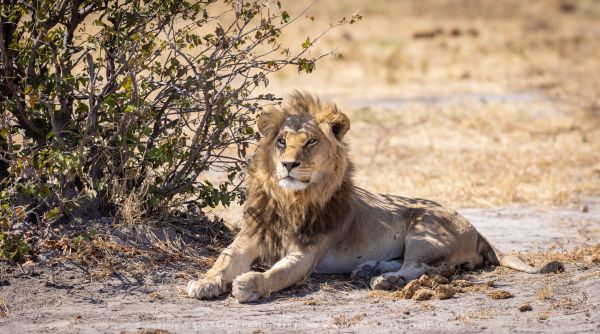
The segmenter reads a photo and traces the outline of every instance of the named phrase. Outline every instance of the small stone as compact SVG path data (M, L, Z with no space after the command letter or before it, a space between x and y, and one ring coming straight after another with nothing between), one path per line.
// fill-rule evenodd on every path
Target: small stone
M583 205L580 207L580 211L584 213L585 213L589 212L589 208L588 205Z
M489 297L493 299L505 299L512 298L513 296L511 293L505 290L496 290L489 293L488 294Z
M600 263L600 251L597 251L593 253L591 257L591 261L594 263Z
M387 277L388 281L392 283L394 283L398 281L398 276L391 275Z
M518 310L522 312L531 311L532 309L531 305L528 303L525 303L521 304L518 308Z
M495 282L490 280L491 281L487 281L486 284L488 287L493 287L495 286Z
M431 299L433 297L433 293L431 290L427 289L420 289L413 295L412 299L418 301L422 301Z
M565 271L564 265L559 261L552 261L548 263L545 266L540 269L540 273L560 273Z

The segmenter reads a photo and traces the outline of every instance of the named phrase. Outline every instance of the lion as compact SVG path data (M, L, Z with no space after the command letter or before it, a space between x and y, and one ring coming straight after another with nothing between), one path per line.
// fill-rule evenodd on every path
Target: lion
M400 288L425 273L441 268L472 270L487 264L500 265L528 273L537 273L557 270L562 265L554 263L536 269L514 256L504 254L493 246L461 215L430 200L372 193L352 184L353 165L348 156L348 150L343 138L350 128L350 119L333 104L325 103L306 93L294 92L282 108L272 108L262 114L257 121L258 129L262 137L247 170L246 183L247 200L244 209L244 223L232 244L221 253L211 269L198 279L189 282L187 292L190 297L205 299L219 296L231 288L232 295L241 303L251 302L293 285L313 272L328 274L349 274L353 277L370 280L371 289L393 289ZM272 265L266 272L251 271L251 266L259 259Z

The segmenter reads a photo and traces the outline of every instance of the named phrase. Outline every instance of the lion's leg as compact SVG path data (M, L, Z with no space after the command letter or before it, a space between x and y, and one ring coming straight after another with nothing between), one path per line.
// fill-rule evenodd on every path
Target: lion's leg
M402 267L399 271L386 273L372 279L371 284L371 289L382 289L401 288L410 281L418 278L427 271L432 263L437 262L444 261L444 254L448 253L446 247L436 239L431 237L423 236L421 230L418 232L410 231L405 240L405 248L404 261Z
M460 266L463 270L470 271L480 267L483 263L483 257L479 254L474 254L470 260L466 262L461 264Z
M198 298L211 298L216 297L225 292L227 288L227 284L231 283L235 277L249 271L253 262L259 257L259 250L255 241L251 238L241 233L233 242L233 243L222 252L211 269L197 280L190 281L188 284L188 296Z
M269 295L270 293L279 291L300 281L311 272L318 261L317 252L313 251L308 252L300 251L296 251L289 254L274 264L272 268L263 273L257 272L248 272L237 277L233 282L232 293L240 303L254 301L261 297Z
M481 265L483 259L476 251L477 233L463 217L451 211L439 209L424 211L413 218L405 237L404 252L404 262L402 268L396 272L386 273L372 279L371 284L372 289L387 289L397 287L402 287L412 280L416 279L429 270L436 266L434 271L443 269L449 271L461 265L465 268L472 269Z
M381 275L382 273L393 272L400 270L402 266L402 262L394 260L390 261L378 261L372 260L363 263L359 265L352 271L351 276L352 278L365 279L370 279L373 277Z

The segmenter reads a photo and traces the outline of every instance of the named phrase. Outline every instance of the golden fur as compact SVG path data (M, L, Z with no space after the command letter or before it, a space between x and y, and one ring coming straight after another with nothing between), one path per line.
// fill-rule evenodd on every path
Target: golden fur
M310 95L294 93L282 109L273 108L258 118L258 128L263 137L249 166L246 180L247 200L244 212L244 225L235 240L219 257L212 268L202 278L188 283L188 296L200 298L213 298L225 292L229 283L232 283L232 293L240 303L252 301L294 284L313 271L325 273L352 273L354 277L371 279L372 289L387 289L402 286L431 269L460 267L469 270L487 263L497 264L532 273L561 269L559 264L535 269L515 257L504 255L485 240L466 219L454 211L428 200L373 194L352 184L352 167L343 138L350 127L349 119L334 104L324 104ZM264 273L250 271L251 266L259 257L274 264Z
M317 241L318 237L338 227L349 211L352 186L352 167L348 160L346 146L339 141L349 128L349 119L332 105L322 105L317 99L297 93L292 96L288 105L281 110L273 109L261 116L258 121L259 132L263 133L263 138L249 166L246 180L247 192L247 202L244 210L246 226L250 233L258 235L260 239L259 245L263 259L270 260L281 258L285 246L282 242L293 242L306 247ZM316 160L315 155L328 163L309 166L313 173L320 173L322 180L315 186L309 187L304 191L289 191L280 187L277 179L272 177L275 173L276 166L283 156L273 156L277 149L276 139L280 129L285 120L301 125L303 115L314 115L321 133L313 130L310 135L318 138L320 144L310 154L312 160ZM285 154L294 156L302 154L301 147L290 147Z

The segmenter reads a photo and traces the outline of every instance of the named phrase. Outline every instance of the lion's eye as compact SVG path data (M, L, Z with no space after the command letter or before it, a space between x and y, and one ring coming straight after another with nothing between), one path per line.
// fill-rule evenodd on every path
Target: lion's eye
M285 147L286 143L285 139L280 138L280 139L277 140L277 145L282 148Z
M317 139L310 139L306 144L307 148L308 146L312 146L316 144L317 143Z

